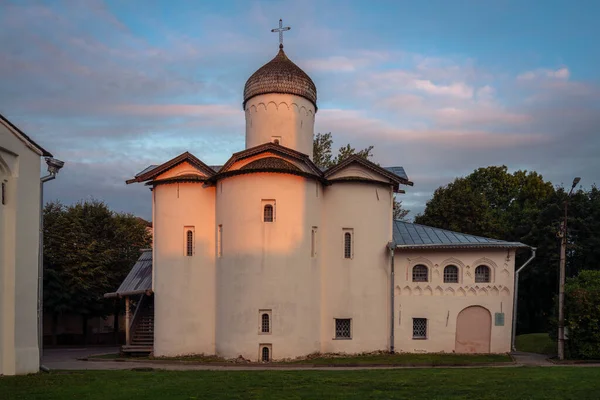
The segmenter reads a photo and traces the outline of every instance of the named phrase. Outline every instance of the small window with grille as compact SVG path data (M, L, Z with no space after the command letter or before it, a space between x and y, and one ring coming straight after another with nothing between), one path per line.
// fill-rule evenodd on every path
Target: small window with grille
M275 222L276 215L275 214L276 210L275 209L275 200L262 200L261 205L262 203L262 208L263 222Z
M423 318L413 318L413 339L426 339L427 337L427 319Z
M459 273L458 267L457 267L453 265L449 265L444 268L444 272L443 276L444 280L444 283L458 283L458 271Z
M343 232L343 250L344 258L347 259L352 259L354 254L353 253L353 229L344 229Z
M412 274L412 281L415 282L428 282L428 269L426 266L422 265L417 265L413 267Z
M351 339L351 319L335 319L335 338L338 339Z
M490 282L490 269L489 267L484 265L479 265L475 270L475 282L478 283L486 283Z
M270 333L270 317L268 313L263 313L261 316L261 332L264 333Z
M183 238L184 244L184 251L183 251L185 256L189 257L193 256L195 251L194 244L194 238L195 230L193 226L184 226Z
M262 347L261 361L265 362L269 362L270 360L270 352L269 347L265 346Z

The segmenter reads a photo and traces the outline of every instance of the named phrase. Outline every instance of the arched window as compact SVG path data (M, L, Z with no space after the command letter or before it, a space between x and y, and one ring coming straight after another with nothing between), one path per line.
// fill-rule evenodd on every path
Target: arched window
M352 257L352 235L349 231L344 234L344 258L349 259L353 258Z
M269 316L267 313L263 313L261 317L261 332L264 333L269 333L270 331L270 321Z
M263 362L267 362L271 360L270 359L269 348L265 346L262 349L262 360Z
M273 222L273 217L274 215L273 210L273 206L270 204L268 204L264 206L264 222Z
M486 283L490 282L490 269L489 267L484 265L479 265L475 270L475 282L478 283Z
M458 275L459 271L457 267L453 265L449 265L444 268L444 272L443 276L444 280L444 283L458 283Z
M412 281L415 282L428 282L428 269L426 266L422 265L417 265L413 267L412 274Z
M193 254L193 232L192 230L188 230L186 234L186 252L187 256L192 256Z

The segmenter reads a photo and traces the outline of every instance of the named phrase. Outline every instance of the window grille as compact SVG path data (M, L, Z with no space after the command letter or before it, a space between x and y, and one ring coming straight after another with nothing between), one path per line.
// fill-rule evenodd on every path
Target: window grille
M490 282L490 271L489 267L481 265L482 266L478 266L475 270L475 282L478 283L486 283Z
M352 257L352 235L349 231L344 234L344 258L349 259L353 258Z
M423 318L413 318L413 338L422 339L427 338L427 319Z
M458 271L459 273L458 267L457 267L453 265L449 265L444 268L444 273L443 277L444 279L444 283L458 283Z
M263 362L267 362L271 360L270 359L269 348L265 346L262 349L262 360Z
M261 317L261 332L264 333L269 333L270 331L270 319L268 314L267 313L263 313Z
M268 204L264 206L264 222L273 222L273 217L274 215L273 210L274 212L273 207L271 204Z
M412 276L412 281L415 282L427 282L428 280L428 269L426 266L422 265L417 265L413 267Z
M186 234L187 240L186 247L187 251L186 252L187 256L192 256L193 254L193 232L190 230L188 230Z
M338 338L351 338L351 319L336 319L335 322L335 337Z

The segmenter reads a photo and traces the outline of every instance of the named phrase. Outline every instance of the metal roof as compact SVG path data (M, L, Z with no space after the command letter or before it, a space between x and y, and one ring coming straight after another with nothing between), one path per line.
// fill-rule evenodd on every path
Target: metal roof
M395 166L393 167L384 167L384 169L408 181L409 179L403 167L399 166Z
M527 245L517 242L510 242L478 236L460 233L438 228L395 220L393 226L393 240L396 247L421 249L426 248L507 248L528 247Z
M124 280L119 287L116 292L111 293L107 293L103 296L106 298L111 297L118 297L130 295L140 294L152 289L152 249L143 250L140 256L125 279Z

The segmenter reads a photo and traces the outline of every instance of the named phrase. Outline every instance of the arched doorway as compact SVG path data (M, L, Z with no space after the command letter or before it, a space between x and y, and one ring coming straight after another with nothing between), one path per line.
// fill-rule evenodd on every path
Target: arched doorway
M457 319L455 346L456 353L490 353L491 327L491 314L486 308L479 306L472 306L464 309L458 314Z

